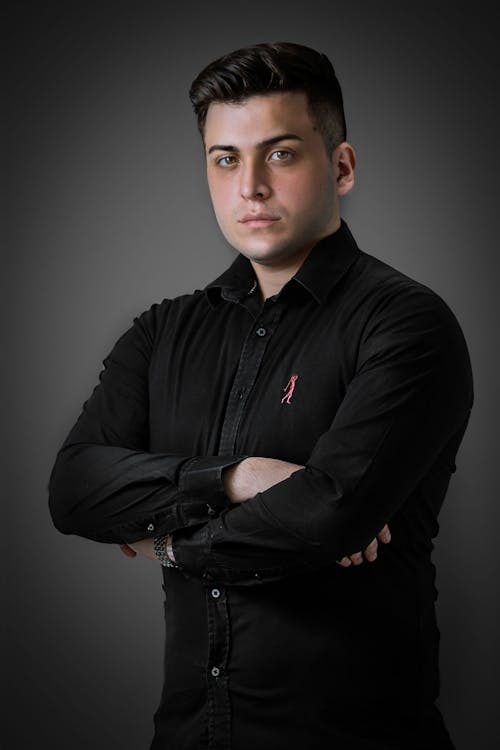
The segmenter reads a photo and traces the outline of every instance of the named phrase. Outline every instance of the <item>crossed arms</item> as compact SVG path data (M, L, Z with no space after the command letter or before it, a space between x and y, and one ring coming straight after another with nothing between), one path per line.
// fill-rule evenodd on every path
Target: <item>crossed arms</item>
M50 505L55 525L64 533L74 533L99 541L130 546L162 534L174 534L174 556L185 573L229 584L273 580L290 574L294 570L331 564L354 554L359 562L361 549L373 556L377 536L441 458L452 462L468 418L472 397L470 366L462 334L452 314L436 296L424 291L413 294L414 310L405 295L394 296L364 334L357 369L329 430L320 436L304 467L263 458L240 456L190 456L149 452L149 421L148 379L156 332L154 313L145 313L116 345L101 375L101 381L60 451L50 482Z
M306 468L301 465L280 460L260 457L250 457L239 463L226 468L223 473L224 490L230 502L236 504L246 501L260 492L264 492L280 482L290 477L293 472ZM377 559L378 542L389 543L391 538L388 525L386 523L383 528L364 550L345 556L337 563L343 567L348 567L352 564L359 565L365 559L369 562L373 562ZM154 550L154 541L147 538L129 545L125 544L120 545L122 552L129 557L135 557L137 553L155 561L157 560Z

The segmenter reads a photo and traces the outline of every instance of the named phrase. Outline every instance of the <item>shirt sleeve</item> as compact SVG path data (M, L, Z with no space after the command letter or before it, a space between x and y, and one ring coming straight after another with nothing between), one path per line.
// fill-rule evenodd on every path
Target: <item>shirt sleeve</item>
M148 386L149 364L154 347L155 325L155 306L135 321L133 326L119 340L105 361L99 384L84 406L81 414L58 454L49 482L49 506L54 524L61 533L78 535L101 542L116 543L129 543L203 523L229 506L223 490L222 469L241 460L243 456L189 456L149 452L149 409Z
M320 436L304 469L243 503L232 507L199 529L174 534L173 550L177 562L186 575L232 584L248 585L282 578L295 571L328 564L365 547L413 493L439 459L453 460L467 423L472 402L472 377L467 349L458 323L445 303L430 291L420 288L400 295L380 307L367 323L359 347L357 367L329 430Z

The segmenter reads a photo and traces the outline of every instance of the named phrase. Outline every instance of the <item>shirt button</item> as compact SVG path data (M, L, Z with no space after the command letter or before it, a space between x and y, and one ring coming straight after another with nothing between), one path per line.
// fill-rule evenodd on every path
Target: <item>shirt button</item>
M260 327L256 329L256 333L259 337L263 337L266 335L267 331L264 327L260 326Z
M216 588L213 588L211 592L212 597L216 599L220 597L220 590Z
M217 667L213 667L211 671L212 676L214 677L218 677L220 673L220 669Z
M150 523L147 527L147 531L149 532L153 532L155 528L153 523Z

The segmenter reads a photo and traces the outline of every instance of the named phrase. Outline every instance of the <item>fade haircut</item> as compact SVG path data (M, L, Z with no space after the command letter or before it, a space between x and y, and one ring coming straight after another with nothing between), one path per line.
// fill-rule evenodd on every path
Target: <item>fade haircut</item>
M342 92L333 67L327 56L309 47L292 43L263 43L236 50L217 59L204 68L191 85L189 94L198 123L198 128L203 139L208 107L213 103L242 103L253 96L282 92L302 92L307 96L309 116L322 137L329 156L336 146L346 139L346 128Z

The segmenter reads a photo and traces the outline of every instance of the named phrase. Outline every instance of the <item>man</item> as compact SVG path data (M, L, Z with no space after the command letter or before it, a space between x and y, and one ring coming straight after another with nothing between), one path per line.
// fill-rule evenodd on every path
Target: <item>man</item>
M166 616L165 680L152 748L187 749L340 750L453 748L434 702L438 694L438 655L432 538L472 402L471 368L462 334L451 312L434 293L360 250L340 216L339 200L354 184L355 154L346 139L341 90L327 57L295 44L264 44L231 53L209 65L194 82L190 92L204 145L210 194L221 232L239 254L229 269L203 290L152 306L117 343L107 360L99 384L59 453L51 480L51 512L60 531L120 545L127 555L144 554L163 563Z

